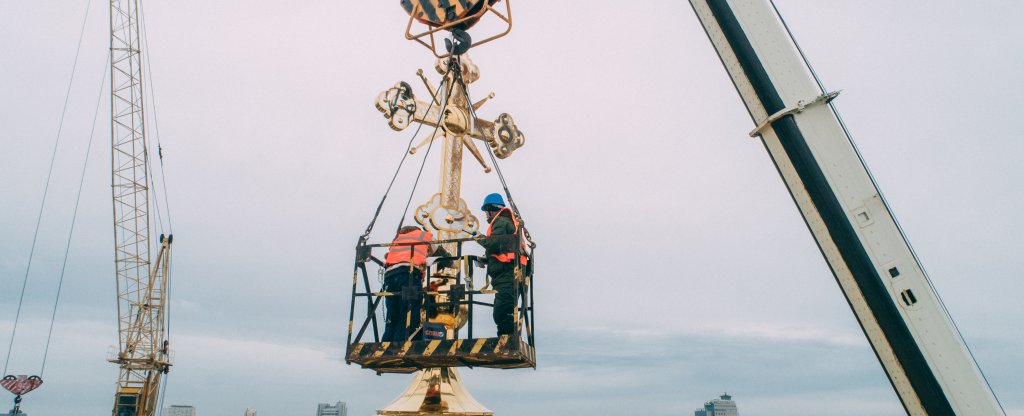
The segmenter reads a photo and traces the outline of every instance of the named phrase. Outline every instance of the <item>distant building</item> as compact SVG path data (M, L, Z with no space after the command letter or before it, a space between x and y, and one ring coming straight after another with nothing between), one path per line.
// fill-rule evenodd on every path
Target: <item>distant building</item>
M252 408L246 408L244 412L244 416L257 416L257 412L256 409Z
M195 407L191 406L177 405L173 405L169 407L164 409L162 416L196 416L196 411Z
M695 411L694 416L737 416L739 415L736 404L732 399L732 397L726 393L720 396L720 398L705 402L703 409L699 409Z
M345 402L337 402L334 406L327 403L319 403L316 416L347 416L347 406Z

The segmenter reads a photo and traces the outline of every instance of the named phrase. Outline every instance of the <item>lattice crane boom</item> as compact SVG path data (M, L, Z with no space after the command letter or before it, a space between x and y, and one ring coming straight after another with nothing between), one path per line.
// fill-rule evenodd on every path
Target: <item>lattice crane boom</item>
M160 236L160 244L155 263L151 263L150 248L149 172L144 107L138 0L110 0L112 183L118 311L119 351L109 360L120 367L113 411L114 416L149 416L156 413L161 375L166 373L171 364L166 337L167 284L169 265L171 237Z

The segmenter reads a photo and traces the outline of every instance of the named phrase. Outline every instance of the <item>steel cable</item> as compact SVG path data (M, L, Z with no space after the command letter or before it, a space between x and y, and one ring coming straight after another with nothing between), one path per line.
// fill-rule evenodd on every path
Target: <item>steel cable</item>
M96 124L103 96L103 88L106 84L105 82L110 56L108 53L108 58L104 65L104 71L101 80L100 92L98 96L89 138L81 171L79 185L77 193L72 217L67 239L64 256L59 277L58 285L51 316L47 339L45 344L43 357L39 376L42 377L45 369L49 349L51 342L54 324L61 293L72 240L76 223L78 210L83 188L90 155L95 132Z
M167 386L169 375L168 373L164 373L158 376L158 380L161 376L163 377L163 381L160 386L161 390L158 401L158 410L156 408L157 416L162 416L163 404L164 404L166 388Z
M41 202L27 264L22 286L17 310L4 367L3 374L7 374L8 367L15 339L29 276L42 218L45 206L54 165L70 97L78 62L92 0L89 0L85 11L69 80L61 115L59 121L57 134L55 140Z
M437 125L431 134L431 138L416 177L403 212L396 230L397 235L403 224L416 189L432 147L433 143L436 139L436 134L440 127L444 114L442 103L438 101L438 95L444 89L442 84L434 93L430 104L424 114L428 114L430 110L436 102L439 108ZM360 243L365 242L369 235L388 195L400 171L403 164L410 152L413 142L424 124L418 122L418 126L404 153L403 157L386 191L384 196L378 206L374 216L364 235L360 238ZM455 84L453 82L442 97L444 102L447 103ZM452 72L453 68L450 65L443 77L447 78L448 74ZM385 308L381 308L381 318L385 320Z
M371 232L387 198L399 174L404 163L408 156L413 143L424 125L419 122L417 127L409 141L401 159L385 192L381 199L369 224L360 239L360 243L365 243L368 239ZM436 104L438 104L438 94L442 91L439 88L432 96L431 102L425 112L425 115Z
M404 223L405 218L421 177L422 173L436 137L436 133L441 129L441 125L444 115L443 107L438 116L437 125L433 132L422 162L411 190L397 228L396 229L396 234L399 232ZM444 104L446 104L450 98L456 84L453 81L448 87L444 96ZM448 72L452 71L451 66ZM454 71L458 74L458 70Z
M148 51L148 39L145 35L145 20L143 11L139 9L140 21L139 23L140 29L139 37L141 42L147 42L138 52L140 69L139 67L142 97L140 110L144 117L142 121L143 128L142 132L143 144L144 172L147 181L146 198L146 204L152 199L155 215L151 215L147 212L150 217L155 217L158 226L161 233L164 233L164 223L160 205L159 197L149 198L150 190L157 190L155 175L152 174L150 168L152 165L149 149L148 134L148 121L154 117L150 115L150 111L145 110L147 93L145 92L146 82L150 74L147 73L148 66L146 65L148 58L148 54L142 54L143 49ZM147 77L141 77L145 73ZM141 9L141 3L139 3L139 8Z
M161 184L158 191L162 191L164 207L163 212L166 216L168 238L173 235L173 225L167 187L167 183L159 129L159 119L157 115L157 109L151 59L148 53L142 56L143 69L146 74L146 82L142 83L144 88L148 85L149 92L148 96L151 109L145 113L152 122L154 136L157 147L157 157L159 164ZM143 3L139 2L139 6L141 31L140 35L146 51L151 50L148 44L148 38L147 21L145 15ZM165 272L166 285L165 289L167 300L173 299L171 291L172 281L169 276L173 261L170 251L165 254L167 258L167 268ZM171 306L169 302L165 307L163 318L164 334L165 341L169 341L171 330ZM167 373L164 373L158 403L157 415L162 415L164 400L169 377ZM159 201L159 193L153 199L157 209L156 216L163 232L163 219L160 214ZM146 162L152 167L152 161L149 150L149 143L147 143L146 154ZM153 188L157 188L155 181L155 175L150 175L150 180ZM168 356L171 352L165 351Z
M157 154L159 163L161 183L161 188L164 199L164 210L167 220L167 230L168 234L173 234L173 227L171 217L171 210L167 193L167 186L160 137L155 94L155 89L153 80L151 60L148 53L142 56L144 64L143 68L146 72L148 82L143 83L144 86L148 85L149 89L149 99L151 111L145 113L153 122L154 130L154 136L157 146ZM151 51L148 45L148 38L146 21L143 2L139 2L141 30L141 37L146 51ZM158 220L162 228L162 220L159 216L159 205L157 209ZM147 163L151 163L147 147ZM151 176L151 180L155 189L155 179ZM154 200L158 200L158 195Z
M499 165L491 147L488 145L486 149L494 167L509 203L509 206L521 223L526 238L531 245L535 245L528 230L525 225L526 223L512 196L506 180ZM478 118L470 96L468 88L461 78L459 80L466 99L471 116L470 121L473 125L470 130L476 129L481 136L485 135L479 125L475 122Z
M993 391L987 377L981 370L973 353L967 345L961 332L953 320L945 304L932 283L927 277L927 273L892 210L854 141L850 132L833 102L829 101L828 105L841 127L860 162L879 195L883 204L889 212L897 229L925 277L926 282L938 301L939 305L949 318L950 322L989 389ZM821 80L806 56L802 48L793 35L787 23L772 0L771 5L804 63L807 67L822 93L827 92ZM1005 409L997 397L993 394L997 404L1005 414Z

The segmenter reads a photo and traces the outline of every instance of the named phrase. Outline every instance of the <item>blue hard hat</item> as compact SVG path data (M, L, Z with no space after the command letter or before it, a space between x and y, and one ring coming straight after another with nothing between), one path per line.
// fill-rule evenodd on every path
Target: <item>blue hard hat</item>
M505 207L505 203L501 195L497 193L493 193L486 196L484 200L482 205L481 210L486 211L490 205L494 205L500 207Z

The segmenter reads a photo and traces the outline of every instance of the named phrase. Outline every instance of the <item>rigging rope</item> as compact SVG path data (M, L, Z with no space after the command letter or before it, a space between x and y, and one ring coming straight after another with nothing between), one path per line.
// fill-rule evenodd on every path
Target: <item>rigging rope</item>
M360 244L365 243L368 239L371 232L386 200L399 174L404 163L408 156L413 143L424 125L419 123L408 144L401 160L383 196L380 201L372 218L364 233L359 240ZM440 87L434 94L424 114L428 113L435 104L439 104L438 99L438 95L441 91Z
M456 83L452 82L448 87L444 95L443 103L440 103L439 108L443 108L439 112L437 123L433 132L422 162L411 190L397 228L396 233L397 235L404 223L405 218L421 177L422 173L436 137L436 133L441 129L441 125L444 115L443 105L447 105L449 99ZM456 79L458 79L459 70L455 69ZM452 66L450 66L447 72L452 72ZM455 68L459 67L456 64Z
M150 190L154 190L158 189L155 182L155 175L151 171L152 162L149 149L148 134L148 123L146 119L143 119L143 152L145 163L145 174L148 180L147 187L147 202L152 199L155 217L161 233L164 233L164 222L161 213L159 197L150 197ZM144 108L140 108L145 118L152 118L148 111L144 111L146 94L144 92L147 77L141 80L143 91L143 99L140 105ZM145 65L148 55L144 54L140 51L140 75L149 68ZM143 34L139 34L144 41L147 41L144 35L145 28L143 20L142 25ZM145 49L148 50L148 44ZM146 261L150 261L147 257Z
M41 221L45 206L49 187L52 176L54 164L62 132L65 117L73 84L80 53L92 0L88 0L85 12L69 80L62 111L59 121L57 134L55 140L46 181L34 233L20 295L15 320L13 326L8 350L2 374L7 374L8 367L12 351L24 298L40 227Z
M161 214L159 199L158 197L152 198L154 206L155 211L155 215L161 234L165 234L164 230L164 226L163 217ZM147 148L144 153L147 164L147 174L149 181L149 187L154 190L157 189L155 181L155 175L150 174L148 167L153 165Z
M152 187L163 195L163 212L166 216L167 224L167 238L173 235L173 225L167 187L166 175L159 129L159 122L153 78L151 58L148 53L142 55L142 67L146 75L143 86L148 88L148 99L151 110L143 113L152 121L154 137L157 149L157 157L159 164L161 185L158 189L156 183L156 175L147 169ZM164 345L159 348L169 348L168 343L171 331L171 313L170 302L164 306L163 322L159 324L164 326ZM143 2L139 2L139 7L141 32L140 37L146 51L151 51L148 41L147 21L145 15ZM166 280L165 295L168 300L173 299L171 292L172 280L169 275L172 268L172 257L169 250L166 254L167 268L163 273ZM168 380L168 373L165 372L157 378L163 377L160 387L161 391L159 396L157 414L162 414L163 406ZM163 235L163 217L160 213L160 194L153 195L153 201L156 208L156 216ZM153 166L150 149L148 141L144 150L148 166ZM169 355L169 350L164 352Z
M851 134L834 103L830 101L827 104L838 121L850 144L879 195L883 204L890 213L896 227L921 270L927 277L927 273L899 223L886 200L854 141ZM807 58L802 48L795 38L786 21L772 0L771 3L772 7L798 52L802 60L809 70L813 78L823 93L828 91ZM956 324L950 319L952 325L968 353L989 389L992 390L986 375L982 372L972 351L967 346L962 334ZM926 278L926 282L934 294L940 306L947 315L951 316L944 302L930 280ZM996 396L996 403L1005 414L1005 411L1002 404Z
M167 257L167 280L165 289L166 291L166 297L168 300L173 299L171 290L173 281L170 277L170 271L173 270L173 257L169 249L165 254ZM171 313L170 302L168 301L165 311L165 341L169 341L171 330ZM169 357L169 351L167 353Z
M442 83L432 96L431 102L424 114L428 114L433 105L437 102L439 108L438 117L434 131L431 134L427 149L424 153L423 159L399 222L395 234L399 234L410 206L427 160L444 116L444 108L447 104L456 83L451 83L447 86L447 90L442 96L442 100L438 101L438 94L444 90L446 81L442 81ZM386 192L379 205L372 221L365 233L360 239L360 243L364 242L370 233L391 188L407 156L415 138L424 124L418 122L418 127L403 156L402 161L399 165ZM457 79L461 66L457 65L449 65L442 79L447 79L448 75L454 72ZM381 309L381 319L385 319L385 308ZM396 94L396 101L399 95Z
M162 416L163 404L164 404L165 394L167 384L169 376L168 373L164 373L158 376L158 380L162 376L163 378L163 382L159 384L161 384L161 390L158 401L157 416Z
M145 113L153 122L154 130L154 136L157 146L157 154L160 168L161 188L164 199L164 210L167 220L167 227L168 234L173 234L173 227L171 217L171 210L167 193L167 186L160 137L155 94L155 90L152 73L152 64L148 53L142 55L144 62L143 68L146 72L146 81L142 84L149 87L149 94L148 94L151 111ZM148 45L148 38L146 21L143 2L139 3L141 27L141 37L144 44L145 51L151 51ZM162 231L163 225L163 221L159 214L159 205L157 211L158 220ZM147 161L152 166L147 147L146 155ZM151 175L151 181L156 189L155 180L155 175ZM159 199L159 196L153 199L156 204Z
M510 191L506 180L490 145L486 146L486 149L494 167L509 203L509 206L521 223L526 239L530 242L531 246L536 246L531 237L529 232L525 225L526 223L513 198ZM476 122L478 117L473 106L473 102L470 97L468 88L463 80L459 77L459 81L465 96L471 116L470 123L472 123L471 130L476 130L482 138L484 135L482 129Z
M77 193L71 222L66 243L64 256L61 268L57 290L52 311L50 323L41 366L38 376L42 377L45 369L49 348L51 341L55 319L58 307L73 235L83 188L95 131L97 119L104 94L104 88L110 56L108 52L107 60L104 65L104 70L101 80L100 91L97 100L89 138L81 171L79 185Z
M360 243L366 242L373 228L385 201L396 180L401 168L409 153L408 150L411 149L412 144L422 127L420 123L410 140L408 145L398 166L372 218L364 233L360 238Z

